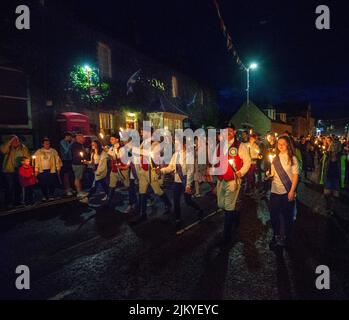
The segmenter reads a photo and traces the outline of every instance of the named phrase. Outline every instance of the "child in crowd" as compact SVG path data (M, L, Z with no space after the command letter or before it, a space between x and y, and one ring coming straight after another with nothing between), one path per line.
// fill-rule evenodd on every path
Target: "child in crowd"
M30 159L27 157L22 157L21 161L21 165L19 169L19 180L20 184L24 191L24 201L25 205L33 205L34 203L34 199L33 195L34 193L33 189L37 182L37 180L34 173L34 169L30 164Z

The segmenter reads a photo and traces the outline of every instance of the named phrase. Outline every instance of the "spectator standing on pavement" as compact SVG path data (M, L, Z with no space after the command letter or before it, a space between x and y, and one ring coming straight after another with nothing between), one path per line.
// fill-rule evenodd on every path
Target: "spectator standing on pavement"
M330 135L326 139L325 147L325 151L323 155L323 162L321 182L324 183L324 193L326 201L327 208L330 214L334 213L333 212L333 201L332 194L334 198L339 198L340 194L340 163L341 147L339 143L334 140Z
M51 148L50 141L47 137L42 140L42 148L36 151L34 155L35 157L35 174L38 178L39 183L41 190L43 194L43 201L54 200L54 194L55 188L57 184L57 176L60 180L60 174L62 163L57 151L55 149Z
M276 153L276 157L273 159L271 167L271 174L269 175L272 179L270 202L270 213L273 232L273 237L269 247L273 250L279 247L288 247L290 243L294 221L295 205L295 193L298 181L299 168L297 159L295 156L291 141L288 136L281 136L278 140Z
M7 207L12 207L15 205L19 205L21 200L21 189L18 178L18 169L21 164L21 160L23 156L30 158L30 154L28 148L22 144L18 136L12 135L8 141L1 145L0 149L4 156L2 166L2 170L6 181L5 196L5 200Z
M77 196L79 197L83 197L87 195L85 192L82 192L82 181L84 170L84 166L83 161L86 160L86 152L84 148L84 143L85 137L81 134L77 134L75 137L75 141L73 142L71 146L72 162L72 167L74 175L74 184L77 192Z
M313 169L313 162L312 147L310 141L307 141L305 137L301 136L300 138L299 149L301 153L302 162L303 166L304 178L307 179L308 177L308 172L311 172Z
M24 193L24 201L25 205L33 205L34 203L34 186L36 185L37 181L36 177L35 176L34 168L30 165L30 159L27 157L22 157L21 163L21 167L19 169L19 181Z
M72 166L72 159L71 146L73 142L72 139L72 134L68 132L64 134L64 138L60 141L60 155L63 163L62 170L63 182L65 193L68 196L72 196L70 181L71 176L73 175Z
M103 201L107 200L108 194L107 176L108 170L107 161L108 163L108 157L107 153L103 149L101 143L97 140L93 140L91 146L91 157L90 161L84 160L84 164L92 165L94 172L94 179L92 187L89 191L87 198L82 199L81 202L88 203L89 199L97 192L98 186L102 187L103 191L105 192L105 196L101 199Z

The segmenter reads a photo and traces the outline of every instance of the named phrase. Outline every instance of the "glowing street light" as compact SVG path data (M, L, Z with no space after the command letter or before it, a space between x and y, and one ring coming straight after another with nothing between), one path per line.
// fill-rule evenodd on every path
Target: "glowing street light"
M249 98L250 82L250 70L254 70L258 68L258 65L255 63L251 63L248 68L245 68L245 69L247 73L247 90L246 88L247 94L247 105L249 105L250 97Z
M84 67L83 68L86 73L89 73L93 70L92 69L89 65L84 65Z

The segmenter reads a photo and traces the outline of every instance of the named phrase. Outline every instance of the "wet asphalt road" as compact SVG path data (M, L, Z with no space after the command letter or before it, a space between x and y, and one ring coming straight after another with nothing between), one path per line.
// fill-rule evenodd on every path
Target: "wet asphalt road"
M223 213L218 213L181 235L177 237L171 215L163 215L161 204L149 209L149 220L142 225L133 226L129 223L136 217L132 214L124 214L103 207L94 209L77 202L70 203L0 218L0 298L5 299L269 299L347 299L349 290L349 254L348 245L329 218L315 214L301 203L295 230L295 250L291 253L276 254L267 248L271 237L268 208L264 199L242 198L240 204L242 212L237 244L226 250L220 250L214 245L219 238L223 223ZM331 290L320 291L315 288L315 267L321 264L328 265L331 271ZM27 265L31 272L31 289L18 291L15 287L15 268L19 265ZM207 214L216 210L216 198L210 195L197 200ZM182 211L186 225L196 220L195 214L187 208ZM117 205L122 205L126 194L121 194Z

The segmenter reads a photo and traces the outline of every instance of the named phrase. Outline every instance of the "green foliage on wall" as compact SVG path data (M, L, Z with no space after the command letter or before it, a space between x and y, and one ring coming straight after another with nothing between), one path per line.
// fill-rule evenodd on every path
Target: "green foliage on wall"
M98 74L95 69L85 66L75 65L72 69L69 75L69 86L68 90L73 94L75 98L85 103L101 103L106 97L110 95L110 88L109 84L105 82L101 82Z

